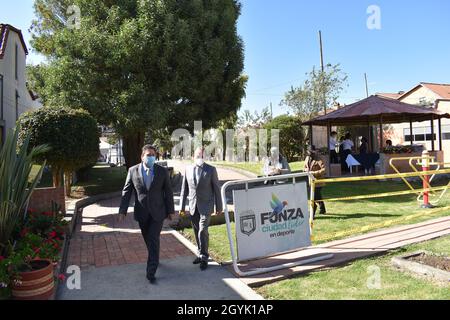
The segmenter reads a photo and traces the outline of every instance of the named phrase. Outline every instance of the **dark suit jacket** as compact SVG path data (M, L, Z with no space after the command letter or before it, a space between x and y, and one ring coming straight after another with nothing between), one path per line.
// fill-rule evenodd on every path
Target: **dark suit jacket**
M157 221L162 221L166 219L168 215L174 213L174 204L173 193L170 182L170 177L167 169L155 164L154 167L154 177L149 190L146 188L143 177L141 168L142 164L139 164L129 169L126 181L123 190L119 213L126 216L132 194L135 196L134 215L135 220L144 224L150 217Z

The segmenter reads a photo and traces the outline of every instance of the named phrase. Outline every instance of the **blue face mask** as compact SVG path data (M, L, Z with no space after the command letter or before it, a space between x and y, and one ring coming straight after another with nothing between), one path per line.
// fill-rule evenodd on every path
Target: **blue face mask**
M154 156L147 156L144 158L144 162L145 164L148 168L152 168L154 166L156 159L156 157Z

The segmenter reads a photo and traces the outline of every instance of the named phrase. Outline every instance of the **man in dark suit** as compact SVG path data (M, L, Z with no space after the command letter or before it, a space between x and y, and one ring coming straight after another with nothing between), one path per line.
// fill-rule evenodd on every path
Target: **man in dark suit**
M123 190L119 212L120 222L126 216L132 194L135 196L134 213L134 218L138 222L148 250L147 274L147 278L153 285L156 281L155 274L159 263L160 241L160 234L162 230L164 220L167 218L172 219L174 215L174 207L173 192L171 187L169 174L167 169L155 164L157 152L156 148L150 145L145 145L142 150L142 163L130 168L126 180Z
M181 212L184 212L187 201L188 199L191 218L198 249L198 257L192 262L195 264L200 264L200 269L204 270L208 267L209 252L208 254L209 236L208 229L210 222L212 213L214 213L214 206L216 209L216 214L222 213L222 204L220 188L217 171L215 167L204 163L204 148L198 148L194 154L195 165L187 167L184 175L180 197L181 201Z

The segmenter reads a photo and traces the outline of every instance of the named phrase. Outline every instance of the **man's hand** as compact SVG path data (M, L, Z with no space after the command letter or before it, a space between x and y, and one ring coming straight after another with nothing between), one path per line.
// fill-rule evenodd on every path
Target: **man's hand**
M169 214L168 219L171 221L173 221L176 217L178 215L174 212L175 213Z
M216 211L215 214L216 216L220 216L224 214L224 212L222 211Z

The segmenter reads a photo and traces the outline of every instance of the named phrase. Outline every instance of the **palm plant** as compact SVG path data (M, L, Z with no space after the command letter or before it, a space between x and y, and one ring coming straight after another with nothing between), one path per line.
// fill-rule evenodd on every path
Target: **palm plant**
M0 151L0 255L7 248L13 232L18 222L21 221L22 215L34 189L40 181L45 163L41 166L37 174L30 179L30 175L33 165L35 157L49 150L48 146L44 145L28 150L29 142L29 137L25 138L22 143L18 146L18 129L9 131L5 142Z

